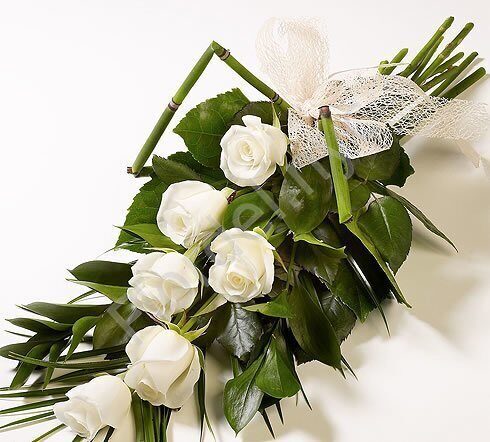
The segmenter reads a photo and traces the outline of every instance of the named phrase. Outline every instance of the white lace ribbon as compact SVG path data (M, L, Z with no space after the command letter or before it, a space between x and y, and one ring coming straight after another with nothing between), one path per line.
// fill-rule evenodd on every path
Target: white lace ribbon
M326 105L330 107L341 154L349 158L359 158L389 149L393 141L393 132L398 135L418 135L464 141L475 140L482 136L489 126L490 118L485 104L456 99L449 100L428 95L412 80L396 75L382 75L371 68L328 75L328 46L323 22L313 20L293 20L271 19L264 24L257 37L257 53L263 69L268 75L279 93L293 108L289 110L288 127L294 166L301 168L329 155L323 134L317 128L319 108Z

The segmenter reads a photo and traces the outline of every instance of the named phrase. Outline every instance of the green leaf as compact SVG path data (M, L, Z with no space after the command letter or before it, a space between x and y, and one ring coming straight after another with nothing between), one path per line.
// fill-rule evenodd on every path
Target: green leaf
M50 411L48 412L42 413L31 416L24 418L19 419L4 425L0 426L0 430L4 430L4 429L19 425L31 423L41 420L47 421L48 420L55 419L54 412Z
M201 181L200 175L184 164L168 159L167 159L154 155L152 159L152 166L155 173L161 181L168 185L179 182L188 180Z
M284 342L279 342L277 337L272 337L270 344L268 347L265 360L257 375L255 383L257 387L261 389L264 393L276 398L281 398L294 396L301 388L291 363L286 352L286 347Z
M224 214L222 225L225 230L237 227L243 230L251 230L256 227L264 227L270 219L272 215L277 209L277 204L274 200L272 192L259 190L254 192L243 195L233 200L228 206Z
M243 125L242 117L248 115L253 115L261 118L262 123L270 125L274 125L274 116L272 112L272 107L270 101L259 101L257 102L251 102L245 105L245 107L236 114L231 124L239 125ZM276 114L279 118L281 127L287 127L288 115L287 111L282 110L278 105L274 105L274 107Z
M354 167L355 174L360 178L367 180L381 180L390 179L395 172L400 162L401 148L398 142L395 140L390 149L375 154L352 160L352 163Z
M122 226L121 229L131 234L133 234L141 238L147 242L151 246L157 248L168 249L172 249L180 252L185 251L183 247L176 244L169 238L163 235L156 224L139 224L131 226Z
M258 312L264 315L273 317L284 318L290 318L294 315L289 304L288 297L288 290L283 290L278 296L271 301L266 303L256 304L251 305L242 307L246 310L254 312Z
M137 331L147 325L151 325L152 321L147 316L137 309L130 303L122 305L113 304L102 316L95 327L93 338L94 338L93 345L95 349L105 348L127 343L130 337Z
M128 281L132 278L131 264L99 260L91 261L79 265L69 272L79 281L86 281L111 286L118 286L129 287Z
M348 336L354 327L356 320L356 316L351 309L347 306L336 296L327 291L320 293L319 297L322 307L325 314L334 328L337 337L340 342L344 341Z
M252 419L258 410L261 404L263 396L263 392L255 385L255 379L263 361L263 356L261 356L250 365L247 369L237 376L227 382L225 386L223 399L225 416L230 425L236 433L240 432Z
M134 198L132 203L128 210L127 216L123 225L128 226L132 226L142 224L155 224L157 214L161 201L163 192L167 189L168 185L164 183L157 177L153 177L152 179L144 184ZM122 231L117 241L116 245L120 245L134 238L132 235ZM133 251L140 251L142 247L135 246Z
M330 287L331 292L336 296L352 310L360 321L364 322L367 317L374 307L375 307L372 302L362 283L358 279L348 264L344 261L339 263L338 270L332 285Z
M366 183L355 178L351 178L348 180L348 184L351 202L352 211L356 211L365 206L369 199L371 193ZM329 211L337 213L338 211L337 205L336 198L332 198L330 201L330 206Z
M286 173L281 187L279 199L279 206L284 220L290 229L297 234L308 233L316 227L323 221L327 214L332 196L332 183L329 170L318 162L305 167L300 171L293 166L289 166Z
M301 273L300 275L295 277L295 283L291 292L290 299L290 305L295 314L293 318L289 319L289 324L295 338L303 350L312 357L325 364L341 370L341 359L340 346L334 328L326 316L321 306L315 289L306 274Z
M6 415L35 409L50 406L56 403L68 400L67 396L62 398L50 399L26 404L5 409L0 410L0 415Z
M410 218L404 206L394 198L390 197L383 197L372 202L367 211L358 218L357 222L359 226L370 239L385 261L388 262L392 270L396 273L406 258L410 249L412 237L412 226Z
M346 256L344 252L344 247L334 247L327 243L317 238L311 233L305 233L301 234L295 234L293 238L294 242L302 241L314 246L322 247L325 253L332 257L339 258L345 258Z
M20 307L23 309L41 316L46 317L60 323L69 324L73 324L79 319L86 316L99 316L110 306L106 304L102 305L76 304L57 304L41 302L36 302Z
M397 143L399 147L400 151L400 157L398 165L390 178L383 180L383 184L388 185L395 185L399 187L403 187L405 185L406 181L415 171L410 163L410 159L401 145L399 145L399 140L395 138L395 143Z
M262 325L257 313L246 310L239 304L228 303L224 306L220 312L226 322L226 324L217 339L228 352L245 362L253 349L258 345L262 332Z
M73 335L71 344L69 349L67 353L66 359L70 358L80 343L88 331L92 329L96 325L100 318L100 317L89 316L79 319L73 326L72 333Z
M92 369L102 371L113 368L120 368L125 367L129 363L129 359L125 357L109 360L85 362L76 363L54 362L46 361L39 359L21 355L14 353L9 354L9 358L34 365L38 365L42 367L51 367L63 369Z
M182 137L188 149L197 161L206 166L215 167L219 167L219 162L221 150L220 143L221 139L227 130L235 114L243 108L249 101L239 89L234 89L223 94L221 94L200 104L195 108L188 112L173 131Z
M68 279L68 281L90 288L99 293L104 295L112 301L118 303L123 303L127 301L127 291L128 287L113 286L101 284L96 283L87 281L80 281L73 279Z
M66 425L64 424L60 424L55 427L51 429L34 439L33 440L32 442L40 442L46 439L52 435L58 432L66 427Z
M28 363L22 362L18 367L15 375L10 385L10 389L18 389L26 383L30 376L36 368L36 365L32 365ZM26 356L38 359L43 359L47 354L51 346L49 343L46 343L37 345L28 352Z
M397 200L420 221L421 221L426 228L433 233L446 241L456 250L457 250L453 242L428 219L424 213L409 201L405 198L399 195L390 189L377 182L368 183L373 190L374 191L382 195L389 196Z
M38 333L50 334L54 331L57 332L61 332L66 331L71 329L72 325L37 319L31 318L15 318L11 319L7 319L7 321L16 326Z
M68 345L67 341L61 341L55 343L51 345L49 352L48 361L51 362L58 362L59 359L62 353ZM42 388L45 389L48 385L54 373L54 367L48 367L45 372L43 384Z

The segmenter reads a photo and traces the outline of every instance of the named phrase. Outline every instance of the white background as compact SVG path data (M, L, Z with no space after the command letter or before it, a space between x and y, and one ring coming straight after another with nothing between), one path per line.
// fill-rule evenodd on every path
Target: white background
M0 148L1 316L6 318L20 315L13 305L38 300L65 301L80 291L65 281L66 269L94 258L112 246L128 205L141 183L125 173L162 110L192 65L213 38L233 50L234 55L253 71L259 72L254 52L254 37L263 20L273 15L318 16L328 19L333 70L370 66L396 53L401 47L419 48L446 16L455 15L458 28L473 19L477 27L463 45L467 52L477 50L488 55L490 14L487 2L477 0L336 2L328 1L150 1L0 0ZM312 413L301 399L296 407L294 399L283 401L286 426L280 425L275 411L270 414L279 441L392 442L489 441L490 381L490 270L490 180L450 143L412 140L407 147L416 171L403 192L458 244L458 255L424 231L416 220L413 250L397 279L414 308L407 310L397 305L386 306L392 336L388 337L379 316L374 313L364 325L358 326L342 350L359 377L345 380L329 368L313 362L298 369L313 408ZM250 98L260 97L218 60L213 60L174 122L196 103L234 86L240 86ZM222 417L220 393L229 374L214 370L218 363L211 360L208 407L220 441L235 440ZM171 441L198 441L192 403L172 417ZM271 440L259 416L239 435L238 440L253 442ZM0 440L27 441L54 424L0 435ZM183 147L177 136L167 133L156 150L164 155ZM488 102L490 85L485 81L466 96ZM1 385L10 383L12 363L0 362ZM16 338L2 332L0 340L3 346ZM69 435L61 433L52 440L72 440ZM484 150L485 140L474 147Z

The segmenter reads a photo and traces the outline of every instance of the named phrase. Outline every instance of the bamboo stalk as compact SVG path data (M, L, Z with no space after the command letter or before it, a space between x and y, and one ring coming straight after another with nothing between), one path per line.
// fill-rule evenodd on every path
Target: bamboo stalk
M423 74L421 75L420 80L422 82L429 78L432 74L450 55L454 50L466 37L471 31L474 27L474 23L467 23L464 27L458 34L445 48L435 59Z
M452 24L454 21L454 17L448 17L443 23L437 30L428 42L424 46L414 58L403 72L402 71L399 75L406 77L410 75L415 72L419 65L433 46Z
M341 155L339 151L339 146L336 138L330 110L328 106L320 107L320 117L325 138L329 154L329 158L331 171L336 197L340 222L343 223L349 222L352 218L352 213L350 195L347 179L344 173L343 168Z
M128 168L128 172L137 175L141 172L146 162L151 155L157 144L170 122L178 108L202 74L214 55L216 55L223 61L248 83L275 103L285 111L290 107L277 93L248 70L231 55L229 50L224 49L221 45L213 41L203 54L186 78L160 117L151 133L138 154L132 166Z
M459 66L455 67L454 71L448 77L435 91L430 94L433 96L440 96L456 79L463 71L465 71L478 55L478 52L472 52L469 56L465 58Z
M486 69L481 67L464 79L458 83L452 88L448 91L441 96L449 99L455 98L482 78L486 75Z
M420 84L421 83L419 79L419 78L437 50L445 37L441 36L434 46L429 51L424 59L415 72L412 77L412 80L418 84Z
M456 67L452 67L441 74L434 77L429 81L422 85L421 84L421 88L425 91L427 91L431 89L436 86L450 77L457 68Z
M428 78L444 72L450 68L454 66L454 64L464 57L464 52L459 52L447 60L438 67Z
M403 48L395 55L389 64L393 64L400 63L405 57L408 53L408 48ZM395 70L396 66L389 66L391 67L381 68L380 73L384 75L388 75L392 73Z

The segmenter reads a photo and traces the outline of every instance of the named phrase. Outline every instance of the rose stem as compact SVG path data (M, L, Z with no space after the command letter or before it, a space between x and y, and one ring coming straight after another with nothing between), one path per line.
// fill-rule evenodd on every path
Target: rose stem
M486 69L481 67L464 79L458 83L452 88L448 91L441 96L449 99L455 98L482 78L486 75Z
M408 53L408 48L403 48L395 55L389 64L393 64L400 63L405 57ZM385 68L381 67L380 68L380 73L384 75L388 75L392 73L395 70L396 66L390 66Z
M420 84L419 78L437 50L444 38L445 37L441 36L438 41L430 50L412 77L412 81L417 82L415 83Z
M454 64L464 57L464 52L459 52L452 57L447 60L434 70L434 72L428 77L433 77L433 76L444 72L450 68L454 66Z
M323 130L329 154L329 158L332 176L336 197L340 222L345 223L352 219L350 194L347 180L343 170L342 160L337 139L335 135L334 126L332 119L330 110L328 106L323 106L320 110L320 116Z
M422 73L419 79L419 84L421 83L431 76L434 72L451 54L455 49L466 37L471 31L474 27L474 23L467 23L464 27L458 34L440 53L426 70L426 71Z
M141 149L137 157L132 166L127 170L131 173L137 175L141 170L152 153L179 106L180 106L215 54L247 82L283 109L286 110L289 106L278 94L249 71L231 55L229 50L225 50L222 46L213 41L203 54L186 78L160 117L151 133Z
M399 75L407 77L417 70L419 65L423 60L432 47L452 24L454 20L454 17L448 17L444 22L438 29L432 37L424 46L405 69Z
M450 84L452 84L461 73L468 68L470 64L474 61L478 54L477 52L473 52L461 62L461 64L454 69L452 73L448 77L435 91L430 94L433 96L439 96L448 88Z
M435 76L429 81L422 85L421 84L421 88L425 91L427 91L431 89L447 79L449 77L450 77L456 68L457 67L451 67L444 72L436 76Z

